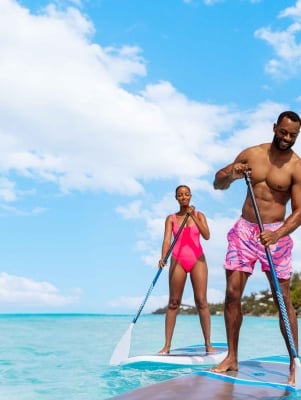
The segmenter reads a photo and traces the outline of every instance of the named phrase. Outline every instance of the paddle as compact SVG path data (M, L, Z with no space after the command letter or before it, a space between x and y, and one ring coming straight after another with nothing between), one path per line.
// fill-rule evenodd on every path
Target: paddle
M278 302L280 311L283 319L292 355L294 359L295 369L295 387L299 390L301 387L301 365L300 360L297 354L296 348L294 342L290 324L280 285L277 277L274 264L269 247L265 247L265 249L270 269ZM264 228L256 201L250 177L250 169L244 173L250 196L254 209L260 232L264 231Z
M145 306L146 302L158 279L163 269L160 267L153 280L143 301L140 306L138 311L136 315L133 319L132 322L127 330L124 334L119 342L115 348L110 360L110 365L117 365L128 358L130 350L131 337L131 333L133 328L141 313L144 306ZM167 253L163 260L164 264L166 264L171 253L190 215L187 213L176 235L175 236L173 241L167 252Z

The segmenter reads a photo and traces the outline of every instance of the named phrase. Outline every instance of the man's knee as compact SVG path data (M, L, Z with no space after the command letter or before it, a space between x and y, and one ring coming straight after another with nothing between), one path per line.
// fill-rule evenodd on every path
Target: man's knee
M227 288L226 293L225 299L225 303L232 303L237 302L241 300L241 291L231 287L229 288Z

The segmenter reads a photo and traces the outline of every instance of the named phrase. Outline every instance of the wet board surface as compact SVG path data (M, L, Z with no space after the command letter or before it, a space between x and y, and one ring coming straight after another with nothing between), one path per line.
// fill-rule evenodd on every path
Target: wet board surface
M186 375L155 384L142 388L136 389L114 397L110 400L140 400L144 399L161 400L198 400L202 399L211 400L270 400L283 399L290 395L296 391L294 387L287 384L289 370L289 366L287 362L277 362L277 356L273 356L269 362L268 357L264 359L257 359L245 361L239 363L239 372L231 371L224 373L215 373L209 370L205 370L192 374Z
M155 354L150 354L131 357L122 362L123 365L130 365L146 363L151 363L184 365L213 365L217 364L222 361L225 357L227 353L227 344L214 342L212 345L216 351L214 352L207 353L204 345L199 344L181 348L172 349L169 354L165 355Z

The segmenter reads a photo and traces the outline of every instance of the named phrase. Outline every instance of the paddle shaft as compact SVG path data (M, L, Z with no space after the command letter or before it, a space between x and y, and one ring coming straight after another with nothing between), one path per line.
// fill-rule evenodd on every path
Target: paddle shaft
M135 324L141 313L145 305L147 300L155 285L161 273L163 268L161 267L160 267L153 280L143 301L140 306L138 311L135 317L133 318L132 323ZM187 213L177 233L174 238L174 239L165 256L163 260L164 264L166 264L171 253L183 229L189 217L189 214Z
M292 355L294 358L298 357L293 338L288 316L281 289L276 273L274 264L269 247L265 247L265 250L269 265L273 281L278 302L280 311L283 319L287 335L291 350ZM264 232L264 228L259 211L256 201L251 181L249 173L251 171L245 171L245 178L248 188L249 193L254 209L260 232Z

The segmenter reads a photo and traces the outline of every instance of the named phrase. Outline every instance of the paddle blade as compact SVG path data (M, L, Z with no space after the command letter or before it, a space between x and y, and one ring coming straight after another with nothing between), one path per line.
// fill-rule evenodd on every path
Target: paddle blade
M296 389L301 389L301 365L299 357L295 357L297 358L294 358L295 370L295 385Z
M133 330L134 323L131 323L131 324L120 340L115 349L111 357L110 361L110 365L118 365L129 357L131 340L132 328Z

